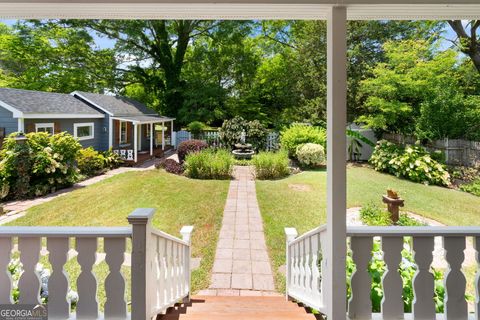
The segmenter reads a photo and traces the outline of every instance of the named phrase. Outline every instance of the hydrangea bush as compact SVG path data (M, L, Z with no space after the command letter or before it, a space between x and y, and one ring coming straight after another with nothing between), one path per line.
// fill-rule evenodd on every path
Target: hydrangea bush
M319 144L311 143L308 143L298 146L296 152L297 158L300 164L305 167L318 167L325 164L325 151L323 146Z
M409 146L404 147L396 145L387 141L383 140L378 142L370 159L370 162L373 166L375 170L384 172L416 182L427 184L431 184L445 186L449 186L451 183L449 174L444 165L434 160L426 150L419 146Z

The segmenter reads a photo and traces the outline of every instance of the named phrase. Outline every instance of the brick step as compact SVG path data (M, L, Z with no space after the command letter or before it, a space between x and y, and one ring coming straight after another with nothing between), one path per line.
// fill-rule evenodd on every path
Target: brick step
M261 320L269 319L282 320L313 320L317 318L314 315L309 313L303 308L292 302L286 301L284 297L244 297L232 296L228 297L214 296L197 296L192 298L191 303L186 306L183 305L173 308L165 315L157 317L160 320L218 320L223 319L234 320L238 319Z

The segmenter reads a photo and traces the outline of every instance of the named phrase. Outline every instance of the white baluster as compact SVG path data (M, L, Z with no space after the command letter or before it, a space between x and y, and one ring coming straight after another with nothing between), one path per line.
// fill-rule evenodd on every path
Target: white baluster
M176 299L178 298L180 293L179 288L179 257L178 252L179 244L175 242L173 245L174 261L174 265L173 263L174 269L174 277L173 275L174 283L174 296Z
M473 243L476 253L477 270L475 280L475 290L476 294L475 307L475 319L480 320L480 237L474 237L473 239Z
M164 306L166 302L166 292L165 287L166 275L165 252L166 246L166 242L163 238L159 237L157 239L157 245L159 264L159 277L157 281L158 285L157 286L159 290L159 296L160 306Z
M403 237L382 237L382 244L383 258L386 264L387 269L382 278L382 284L384 293L382 301L382 313L383 319L404 319L404 309L402 296L403 288L403 282L398 270L402 257L401 252L403 248Z
M462 320L468 318L468 306L465 298L466 280L461 270L462 264L464 260L465 241L465 237L461 236L456 237L443 237L443 244L445 252L445 257L449 267L448 268L444 280L445 286L444 313L447 320Z
M305 293L307 294L311 294L312 286L312 277L311 262L312 264L311 255L311 237L308 237L305 241L304 247L305 253Z
M314 297L318 297L320 294L320 271L319 269L320 267L318 263L319 261L319 234L316 234L311 237L311 250L312 254L311 265L312 274L311 281L311 292Z
M166 240L166 287L166 303L170 303L173 297L172 296L172 266L171 268L172 262L172 242L168 240Z
M299 263L300 267L299 272L300 273L299 278L299 289L302 293L305 289L305 242L303 239L299 244L299 250L300 248L299 255Z
M20 257L24 271L19 280L18 286L20 293L19 304L41 304L40 293L41 283L38 275L36 271L36 266L39 260L39 255L41 247L41 237L30 237L28 238L19 238L19 249L21 253Z
M179 289L179 293L182 297L185 293L185 287L184 278L185 280L184 271L184 265L185 253L184 248L186 247L180 244L179 244L178 248L179 266L178 265L179 271L179 285L178 283Z
M413 305L413 313L414 319L435 319L435 306L433 298L434 296L434 278L430 271L430 267L433 260L434 238L432 237L414 237L413 242L414 258L417 265L417 270L414 276L413 281L414 296Z
M11 238L0 238L0 304L13 304L13 298L11 294L12 284L12 280L11 275L7 267L11 260L12 240Z
M70 303L67 299L67 295L69 290L69 285L68 276L64 268L64 266L68 259L69 243L69 238L47 238L47 248L49 252L49 260L52 267L52 271L48 283L48 289L49 293L48 298L48 314L50 319L65 319L69 317L70 311Z
M78 253L77 260L81 268L81 272L77 279L77 287L79 299L77 305L76 314L77 312L77 319L97 319L98 315L97 288L97 280L92 271L92 268L96 260L97 238L76 238L76 249Z
M125 280L121 272L121 267L124 261L124 257L126 245L126 238L104 238L104 244L106 256L105 260L109 268L110 272L105 280L105 285L106 301L104 306L106 319L112 318L117 319L126 318L127 312L125 297Z
M368 265L371 259L372 245L372 237L351 237L351 242L352 258L356 265L356 269L352 275L351 284L351 297L348 304L348 314L351 319L370 319L371 317L372 308L370 295L371 291L371 279L368 270Z

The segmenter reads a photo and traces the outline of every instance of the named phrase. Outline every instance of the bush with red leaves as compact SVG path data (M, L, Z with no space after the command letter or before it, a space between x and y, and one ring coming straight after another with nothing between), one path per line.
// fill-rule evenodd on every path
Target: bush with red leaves
M179 175L184 174L182 173L184 172L183 165L172 159L166 159L158 164L156 167L165 169L167 172Z
M177 152L180 163L183 163L187 155L188 154L194 152L198 152L204 149L208 148L208 144L206 142L199 140L189 140L183 142L179 144Z

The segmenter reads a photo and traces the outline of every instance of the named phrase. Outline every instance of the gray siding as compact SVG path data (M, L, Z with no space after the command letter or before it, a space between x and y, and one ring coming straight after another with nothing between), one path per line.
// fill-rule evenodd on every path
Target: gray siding
M2 107L0 107L0 126L1 128L5 128L5 134L7 135L17 131L18 129L18 120L17 118L13 118L13 113L7 110Z
M25 127L28 131L29 128L34 128L35 123L56 123L60 125L60 130L65 131L73 135L74 135L74 123L94 123L94 138L87 140L81 140L80 142L84 148L91 147L101 151L108 149L108 119L105 126L105 119L101 118L102 119L93 118L95 119L25 119Z

